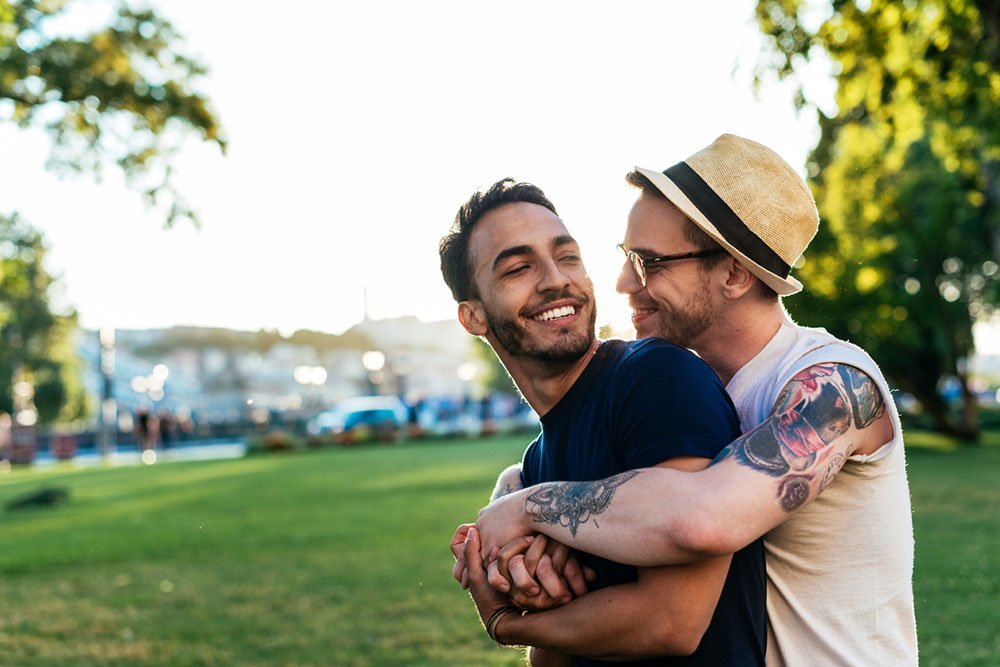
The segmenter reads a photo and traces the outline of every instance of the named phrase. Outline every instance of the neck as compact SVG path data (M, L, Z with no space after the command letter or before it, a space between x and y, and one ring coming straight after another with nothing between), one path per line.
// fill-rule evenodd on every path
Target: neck
M565 364L556 364L528 359L512 357L503 350L495 347L499 357L527 402L539 416L543 416L555 406L569 390L587 367L601 342L595 339L587 351L580 358Z
M782 303L745 303L737 302L723 315L703 337L705 341L699 341L692 347L702 359L712 367L725 386L740 369L761 352L777 332L786 316Z

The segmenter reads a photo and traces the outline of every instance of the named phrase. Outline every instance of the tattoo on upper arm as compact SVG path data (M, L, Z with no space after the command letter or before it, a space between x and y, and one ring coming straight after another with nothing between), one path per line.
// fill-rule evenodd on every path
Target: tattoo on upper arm
M845 392L849 399L855 423L859 429L865 428L883 415L885 411L885 405L877 386L866 374L854 367L839 364L838 370L844 382Z
M813 481L819 475L819 490L825 489L845 463L845 451L829 446L852 429L863 430L883 416L886 409L882 396L875 382L865 373L849 365L831 363L815 365L797 374L788 384L779 397L775 409L766 421L724 449L716 458L716 462L732 457L741 464L780 479L777 495L781 508L788 513L796 510L809 499Z
M528 496L525 502L526 511L536 522L562 525L568 527L572 535L576 536L579 526L607 509L618 487L639 474L639 471L627 471L602 480L582 482L560 482L541 485L539 489ZM594 525L599 528L595 517Z
M505 483L502 489L499 485L495 488L490 501L496 500L501 497L508 495L518 490L513 487L510 483Z

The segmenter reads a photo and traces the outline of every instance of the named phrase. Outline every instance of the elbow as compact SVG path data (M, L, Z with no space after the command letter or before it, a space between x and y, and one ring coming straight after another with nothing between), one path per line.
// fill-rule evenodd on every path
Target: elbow
M672 547L687 557L683 560L692 561L732 553L740 548L733 538L733 532L708 516L692 514L674 528L672 537L674 542Z
M649 651L649 655L680 656L690 656L697 650L707 629L707 625L682 622L678 624L670 624L658 629L654 636L655 646Z

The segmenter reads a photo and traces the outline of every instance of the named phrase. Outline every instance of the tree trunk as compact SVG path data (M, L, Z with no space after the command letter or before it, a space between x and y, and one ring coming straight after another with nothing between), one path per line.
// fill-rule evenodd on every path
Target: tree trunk
M958 378L961 384L962 400L962 426L964 430L968 435L962 438L964 444L979 444L980 434L978 407L977 399L969 385L969 377L965 374L959 374Z
M904 391L911 394L920 405L923 410L930 416L934 425L934 430L971 444L977 443L979 438L978 421L978 415L974 416L971 423L975 425L975 430L970 430L966 423L956 420L955 416L935 389L928 389L903 377L893 377L894 382ZM963 380L963 393L968 390L966 384Z

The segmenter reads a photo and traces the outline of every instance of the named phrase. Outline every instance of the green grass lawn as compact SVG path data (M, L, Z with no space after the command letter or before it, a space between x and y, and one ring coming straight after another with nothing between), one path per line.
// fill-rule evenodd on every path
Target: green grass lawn
M0 477L0 502L50 484L70 489L69 503L54 509L0 513L0 665L290 665L518 665L519 653L493 647L482 631L470 601L452 580L448 542L456 523L473 518L501 468L519 457L527 437L462 442L428 442L207 462L175 463L105 469L18 470ZM1000 446L952 450L923 445L908 451L917 533L916 591L922 665L1000 665L1000 484Z

